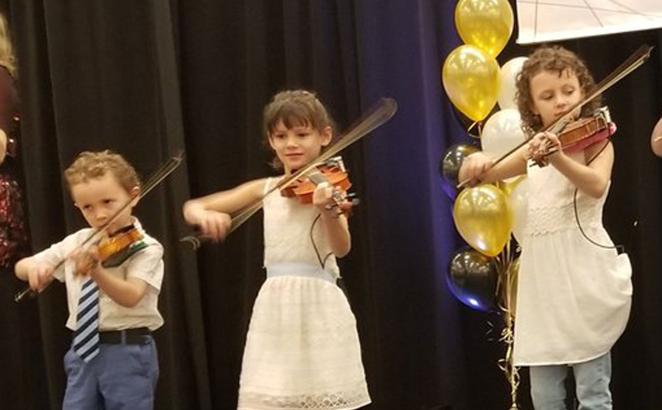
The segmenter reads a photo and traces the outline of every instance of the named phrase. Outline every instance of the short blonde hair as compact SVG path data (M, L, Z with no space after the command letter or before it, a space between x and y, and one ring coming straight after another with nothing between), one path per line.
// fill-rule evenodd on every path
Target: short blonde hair
M65 170L64 175L70 190L75 185L86 182L92 179L100 178L110 172L127 192L131 192L135 187L140 187L140 180L134 168L120 155L109 150L106 150L97 152L85 151L79 154L71 165Z
M16 60L13 49L9 27L6 19L4 15L0 12L0 65L6 68L12 76L16 76Z

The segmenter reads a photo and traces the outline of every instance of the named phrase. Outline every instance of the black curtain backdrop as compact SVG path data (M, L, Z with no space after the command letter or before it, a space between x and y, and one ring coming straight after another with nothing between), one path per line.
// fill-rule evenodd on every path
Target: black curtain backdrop
M261 217L257 216L222 244L205 246L196 254L177 240L188 231L179 215L184 200L234 186L247 180L272 174L260 134L261 109L275 91L301 87L316 90L343 130L382 95L396 98L400 108L393 120L343 153L361 203L352 219L353 250L340 264L358 323L373 410L507 409L509 387L496 365L504 351L498 340L499 317L469 310L454 300L444 282L450 255L462 245L452 225L451 202L443 193L437 169L440 157L451 144L469 141L440 85L439 70L447 54L460 44L453 22L454 1L436 0L235 1L207 0L76 1L0 0L0 7L9 17L19 58L22 105L22 152L34 250L42 249L84 225L68 196L60 175L79 151L110 148L123 154L145 176L182 148L187 162L137 207L137 214L149 232L166 246L166 276L159 304L167 324L156 333L161 368L156 409L234 409L236 402L244 339L255 295L263 281ZM651 61L605 94L620 131L615 138L616 162L605 221L616 242L625 244L633 261L635 293L630 325L613 351L614 373L612 384L616 409L657 409L662 398L657 380L662 372L662 268L659 257L662 160L652 156L649 135L662 111L662 31L658 30L565 42L585 58L599 81L642 43L656 45ZM23 326L40 328L42 342L26 347L38 360L28 369L30 382L16 386L23 400L1 403L1 409L59 409L65 386L62 357L71 339L65 328L66 304L63 286L56 284L37 299L41 321ZM532 49L515 45L516 33L498 60L501 64ZM531 409L523 370L522 409Z

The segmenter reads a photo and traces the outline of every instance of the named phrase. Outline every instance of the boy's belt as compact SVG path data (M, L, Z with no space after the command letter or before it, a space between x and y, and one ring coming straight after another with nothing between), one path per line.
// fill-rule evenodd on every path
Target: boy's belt
M103 331L99 332L99 339L101 344L146 344L150 342L150 339L151 331L145 327L137 328L113 331Z

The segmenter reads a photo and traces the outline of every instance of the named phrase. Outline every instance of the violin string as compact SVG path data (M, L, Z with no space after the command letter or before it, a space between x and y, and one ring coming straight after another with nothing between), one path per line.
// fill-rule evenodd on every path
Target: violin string
M228 234L233 232L253 215L262 208L264 198L276 190L285 188L301 177L305 175L320 164L326 161L359 139L385 123L394 115L397 110L397 102L391 98L381 98L378 102L365 113L359 120L355 122L345 134L340 137L336 143L331 146L307 165L289 176L282 179L257 200L236 215L232 217L232 223ZM196 244L200 242L200 239L208 239L203 235L189 235L180 239L181 242L190 242L196 250L197 248Z
M137 196L131 198L127 201L101 226L92 230L92 231L76 249L83 249L87 244L97 242L99 238L102 234L136 198L142 198L168 176L180 165L183 159L183 150L176 156L170 158L153 173L147 180L148 182L144 184L143 188ZM16 294L14 298L14 302L20 302L26 295L37 295L38 293L34 291L29 287L27 287ZM53 271L57 271L64 263L68 257L64 257L54 266ZM42 291L48 287L47 284Z
M575 110L582 107L616 83L646 62L650 56L650 53L653 47L645 45L639 48L627 59L600 82L590 94L581 101L571 107L568 112L560 117L548 126L544 128L541 132L545 132L551 129L556 129L558 123L567 121ZM519 144L504 154L492 163L492 168L517 151L529 142L529 138ZM471 180L467 179L460 182L456 188L459 189L465 186Z

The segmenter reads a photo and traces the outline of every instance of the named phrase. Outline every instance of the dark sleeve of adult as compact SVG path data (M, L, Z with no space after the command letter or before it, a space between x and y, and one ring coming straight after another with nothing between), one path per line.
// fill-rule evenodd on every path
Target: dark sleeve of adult
M18 97L14 79L4 67L0 67L0 127L8 136L12 130L12 125L13 117L17 111Z

